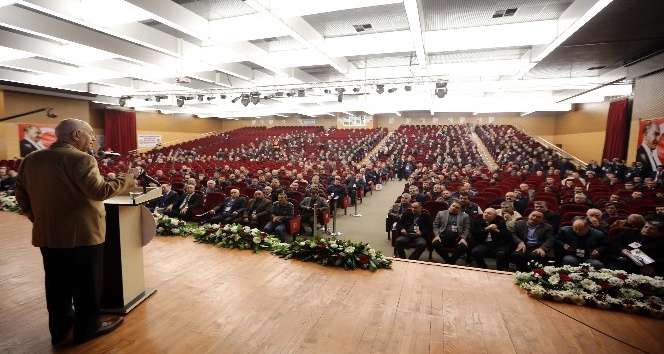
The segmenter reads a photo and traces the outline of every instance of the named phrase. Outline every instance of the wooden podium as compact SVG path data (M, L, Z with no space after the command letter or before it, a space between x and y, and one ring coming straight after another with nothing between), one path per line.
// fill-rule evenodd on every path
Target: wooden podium
M153 288L145 288L144 278L143 252L142 247L149 243L156 233L156 224L150 211L141 204L161 196L161 188L155 188L133 199L128 193L104 201L106 213L106 238L104 248L104 272L102 296L100 304L103 312L126 314L157 290ZM142 192L142 188L134 188L131 192Z

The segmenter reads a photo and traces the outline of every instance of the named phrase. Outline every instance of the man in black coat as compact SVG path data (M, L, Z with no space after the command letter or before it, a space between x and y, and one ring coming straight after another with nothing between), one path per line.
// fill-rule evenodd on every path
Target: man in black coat
M164 212L164 214L169 216L178 218L183 220L187 220L191 219L193 210L201 206L202 204L202 197L197 193L195 193L195 185L188 184L175 207L174 207L169 211Z
M214 223L230 224L236 219L242 216L243 211L246 207L246 198L240 196L240 193L238 189L231 189L230 196L225 199L224 202L209 211L209 214L213 215L209 222Z
M657 222L649 221L640 229L628 228L621 232L609 242L610 258L612 268L619 268L631 273L640 273L648 275L664 275L664 224ZM632 250L637 248L655 261L654 263L643 265L638 265L630 259L629 255Z
M509 258L511 247L511 235L503 218L497 215L496 209L488 208L484 211L482 219L474 219L471 225L471 237L474 245L471 254L478 267L487 269L488 267L483 258L492 251L495 255L496 259L497 270L507 271L509 264Z
M166 211L170 211L177 205L178 199L178 194L172 190L170 184L166 183L161 183L162 196L156 200L156 204L149 209L153 212L162 213Z
M410 211L405 212L401 218L397 223L396 228L399 234L395 241L395 253L400 258L406 258L405 247L411 242L415 243L415 249L408 259L417 260L426 249L428 237L432 234L433 229L431 216L427 213L422 211L422 205L417 202L413 203Z

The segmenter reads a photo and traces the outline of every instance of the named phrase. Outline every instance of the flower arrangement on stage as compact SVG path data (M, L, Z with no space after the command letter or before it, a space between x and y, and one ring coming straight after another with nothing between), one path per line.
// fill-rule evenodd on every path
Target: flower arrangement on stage
M303 261L310 261L325 265L339 267L343 267L347 270L353 270L357 268L375 271L379 268L391 268L391 260L385 258L380 251L377 251L368 244L362 243L354 243L348 240L338 240L335 238L324 238L316 236L305 240L300 237L290 244L280 244L275 247L273 252L283 258L287 259L294 258Z
M0 192L0 209L1 211L12 212L20 214L22 214L22 212L16 200L16 196L11 196L4 192Z
M169 217L161 214L154 214L155 220L157 225L157 229L156 231L157 235L165 236L169 236L173 235L185 237L190 235L194 235L200 232L196 226L193 226L184 221L180 220L176 218Z
M194 235L194 239L198 242L212 244L218 247L222 247L232 249L236 248L244 250L249 249L257 253L262 250L271 251L275 245L281 243L278 238L269 236L268 234L255 228L234 224L221 227L217 224L207 224L199 228L205 231Z
M664 280L660 277L651 277L638 274L629 274L625 271L605 269L596 270L588 264L583 264L577 267L567 266L559 267L535 265L531 272L515 272L516 283L531 296L541 299L560 301L582 305L593 306L606 309L618 309L658 318L664 317Z
M303 261L310 261L329 266L342 267L348 270L361 269L367 269L374 271L380 268L391 268L391 260L385 258L381 252L374 249L369 245L361 242L355 243L349 240L338 240L334 238L324 238L317 236L307 239L298 238L292 243L282 243L279 239L260 230L246 226L235 224L221 226L217 224L206 224L200 226L163 215L155 215L158 235L172 235L187 236L192 235L197 242L211 244L219 247L245 249L249 249L257 253L263 250L270 251L276 255L286 259L294 258Z

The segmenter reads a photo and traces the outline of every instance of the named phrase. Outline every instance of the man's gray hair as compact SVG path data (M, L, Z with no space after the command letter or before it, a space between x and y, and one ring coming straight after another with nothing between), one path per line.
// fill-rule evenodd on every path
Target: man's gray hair
M72 118L68 118L63 120L57 125L55 129L55 133L57 140L69 140L72 133L78 130L81 130L82 126L85 122L81 120Z

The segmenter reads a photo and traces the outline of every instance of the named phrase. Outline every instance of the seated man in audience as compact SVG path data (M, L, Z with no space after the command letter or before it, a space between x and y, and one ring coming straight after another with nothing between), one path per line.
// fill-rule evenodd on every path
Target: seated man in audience
M596 205L590 202L585 194L581 193L577 194L574 194L573 198L572 199L569 203L563 203L566 204L574 204L581 205L585 206L589 208L596 208Z
M212 216L209 222L212 223L231 224L236 219L242 216L247 203L246 198L240 196L240 193L238 189L232 189L230 192L230 196L225 199L222 203L209 211L208 213Z
M432 245L435 251L449 264L456 264L457 260L467 251L468 245L467 240L470 235L470 219L468 215L460 211L461 205L457 200L450 204L449 209L438 212L433 223L433 229L434 237L432 241ZM451 257L444 248L451 247L453 250Z
M183 220L190 220L193 215L192 213L194 209L199 208L202 204L202 200L201 196L197 193L195 193L195 188L193 185L187 184L178 202L174 208L169 211L165 211L164 214L168 216L177 218Z
M409 193L403 193L400 199L400 203L395 203L388 212L388 217L394 230L396 227L396 223L400 220L402 216L404 211L412 207L411 201L411 197Z
M334 179L333 184L329 185L326 192L330 201L330 206L334 205L335 207L339 207L343 198L347 196L347 191L346 187L342 184L341 177L337 175Z
M479 206L475 203L470 201L468 193L463 192L459 194L458 200L461 205L461 211L467 214L472 220L474 217L482 212Z
M156 200L156 204L149 209L153 212L160 213L170 212L177 204L179 198L177 193L171 189L170 184L166 183L162 183L160 187L162 191L162 196Z
M416 246L415 250L408 259L417 260L425 250L427 245L427 239L432 231L432 220L428 213L422 213L422 205L417 202L413 202L411 210L404 213L402 217L397 223L396 228L399 234L395 241L395 254L400 258L406 258L405 248L409 243L414 242Z
M432 190L429 195L430 200L435 201L442 197L443 188L442 185L438 184L434 184L432 188Z
M501 203L501 208L498 210L496 210L497 215L502 217L506 224L507 228L512 233L514 229L514 224L516 220L522 217L520 213L514 210L512 203L505 201Z
M437 201L441 201L447 203L448 205L452 203L454 200L450 191L448 190L443 190L442 192L442 196L435 200Z
M544 215L538 211L532 211L528 217L528 220L520 220L515 223L515 230L512 234L512 240L517 246L516 250L511 254L511 261L515 263L518 271L527 271L529 261L536 261L544 265L547 260L554 257L554 247L555 237L551 225L544 222Z
M610 230L617 228L621 229L628 228L632 228L641 229L645 223L645 220L643 216L639 214L629 214L625 220L617 220L610 226Z
M268 185L263 188L264 196L264 197L269 199L272 201L276 201L279 193L274 191L270 185Z
M420 193L419 189L417 186L413 185L409 187L409 193L411 196L411 200L414 202L419 202L422 206L427 200L427 196L424 194Z
M286 239L286 230L288 229L290 220L294 217L294 205L287 200L287 195L281 192L278 196L278 201L273 202L271 219L262 230L267 233L274 232L275 236L279 238L284 243Z
M657 222L649 221L640 229L627 229L620 233L609 242L609 247L611 254L612 268L619 268L631 273L639 273L649 275L656 275L660 276L664 275L664 224ZM637 248L655 261L649 264L639 264L634 261L631 251Z
M207 195L214 192L217 193L222 191L220 189L216 187L216 181L212 179L208 179L206 183L206 187L202 188L201 191L203 193L204 199L207 198Z
M608 218L613 217L627 217L627 215L623 213L618 212L618 209L616 204L612 202L607 202L605 205L605 212L602 213L601 219L604 220L608 220Z
M254 193L254 198L249 200L243 212L241 221L235 220L234 222L250 226L252 228L260 228L269 222L273 205L271 200L265 197L263 192L257 189Z
M631 193L630 197L627 197L623 199L624 201L624 203L628 204L634 201L639 201L644 199L643 193L644 192L635 190Z
M309 193L307 197L304 198L300 204L301 218L301 226L303 233L306 233L304 227L305 224L310 225L312 229L311 234L313 236L315 232L313 225L314 207L316 207L316 213L317 217L326 210L330 210L326 199L319 196L317 189L312 189Z
M496 257L497 270L505 271L508 269L512 238L502 217L498 216L495 209L488 208L484 211L482 219L475 219L471 224L471 235L474 245L472 249L471 254L478 267L486 269L489 268L483 258L490 253L494 253Z
M647 221L651 221L664 222L664 205L659 205L657 206L656 207L656 213L654 214L650 214L645 216L645 220Z
M564 254L562 261L563 265L577 266L581 263L589 263L596 269L602 269L604 265L601 260L606 248L606 237L602 232L591 227L587 219L581 217L574 220L572 226L567 226L561 227L556 236L556 245L562 249Z
M364 191L364 187L366 186L366 182L363 181L362 175L358 173L357 175L348 177L345 181L350 197L350 206L354 206L356 202L356 197L360 197L359 196L360 191Z
M533 197L535 193L535 190L530 188L529 184L523 183L519 185L519 187L522 196L528 199L528 201L532 200Z
M606 235L608 235L609 230L610 226L606 221L601 219L602 213L600 209L592 208L586 211L586 216L589 226L592 228L600 231Z

